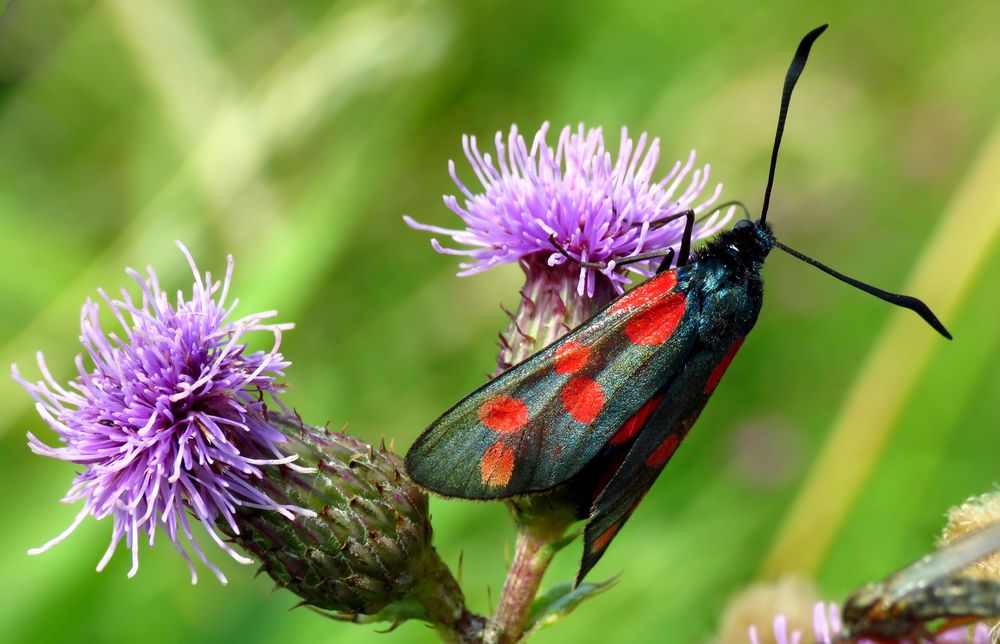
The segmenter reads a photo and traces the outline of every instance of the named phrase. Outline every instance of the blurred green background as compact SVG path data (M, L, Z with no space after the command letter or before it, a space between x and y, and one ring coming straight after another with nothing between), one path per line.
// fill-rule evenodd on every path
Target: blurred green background
M782 254L766 267L767 300L757 327L691 436L591 578L623 574L618 586L538 637L538 642L700 640L711 637L727 599L756 578L819 454L862 484L844 517L826 514L825 496L845 492L822 478L805 509L822 551L814 576L826 598L839 599L856 584L885 574L928 550L947 506L992 488L997 477L1000 335L999 187L1000 4L979 2L885 4L855 1L820 9L809 3L439 1L330 3L317 1L34 0L11 2L0 20L0 331L2 359L35 378L34 351L42 349L58 378L72 376L80 304L98 288L125 285L124 267L151 263L172 288L190 285L173 239L186 242L203 268L222 273L226 253L233 253L243 312L270 307L298 325L283 346L292 361L286 400L312 422L342 425L372 442L385 438L402 451L437 414L480 383L493 366L495 333L506 321L497 303L515 304L520 272L512 267L457 280L455 259L433 254L426 235L405 228L401 214L439 225L457 225L440 198L455 191L445 171L449 157L461 162L460 134L491 135L515 122L528 133L542 122L603 125L614 149L621 125L663 137L662 171L694 147L732 197L759 204L782 78L794 47L805 30L829 20L792 106L770 219L784 241L862 279L899 291L922 269L921 297L940 309L957 340L949 344L908 318ZM197 587L169 546L143 551L139 576L128 581L124 552L100 575L93 571L110 535L110 522L87 522L67 541L39 558L24 554L64 529L77 509L56 504L73 478L73 467L31 455L24 443L26 430L54 440L13 381L0 380L0 469L8 516L0 537L0 640L7 642L434 641L431 630L413 622L390 635L332 622L294 607L295 598L216 553L232 582L221 588L205 570ZM473 609L486 612L497 597L514 534L502 505L433 501L438 550L453 565L464 552L463 583ZM822 448L852 391L885 418L841 455ZM915 337L916 365L908 350L876 354L882 331L898 327ZM557 557L549 582L574 575L579 544ZM854 470L858 454L877 454L872 474ZM872 355L882 355L869 381L857 382ZM892 431L880 450L879 430Z

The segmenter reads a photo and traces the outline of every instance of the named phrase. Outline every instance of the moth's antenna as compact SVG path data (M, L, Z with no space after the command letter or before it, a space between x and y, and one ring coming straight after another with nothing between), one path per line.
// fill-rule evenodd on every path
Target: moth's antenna
M805 35L798 46L787 73L784 84L775 138L773 145L767 184L764 195L760 219L761 223L765 222L774 180L778 153L792 93L798 79L804 69L811 48L816 39L825 31L829 25L825 24L814 29Z
M760 224L765 222L775 175L777 159L792 92L806 64L812 45L828 26L825 24L807 33L799 44L785 78L775 137L772 152L767 183L764 196L760 219ZM915 297L889 292L847 276L775 240L774 245L795 257L816 267L839 280L887 302L916 312L933 328L946 338L951 339L951 335L926 304Z
M817 268L839 280L892 304L914 311L945 338L952 339L951 335L927 305L919 299L911 296L889 292L847 276L775 240L774 245L789 254Z
M744 219L751 220L749 209L743 201L731 200L714 206L705 212L710 216L715 213L731 207L738 207L743 211Z

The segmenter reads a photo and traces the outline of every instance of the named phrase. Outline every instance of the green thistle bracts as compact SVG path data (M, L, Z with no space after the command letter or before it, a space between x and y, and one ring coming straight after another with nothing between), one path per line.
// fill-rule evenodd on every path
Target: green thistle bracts
M437 572L441 562L431 547L432 530L428 517L428 497L404 477L400 459L383 447L377 449L347 435L305 425L299 419L271 413L269 423L288 437L284 452L300 455L294 465L313 470L304 472L286 468L270 470L259 485L281 502L314 511L315 517L298 517L293 521L274 511L240 508L236 516L240 532L227 531L232 539L261 561L263 570L279 584L300 596L305 603L322 609L353 614L375 614L391 603L417 593L421 581Z

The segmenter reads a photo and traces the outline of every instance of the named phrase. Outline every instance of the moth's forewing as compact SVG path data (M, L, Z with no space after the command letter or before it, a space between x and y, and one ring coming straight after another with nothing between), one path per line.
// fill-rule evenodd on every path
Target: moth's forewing
M405 458L408 474L419 484L442 495L476 499L496 499L549 490L573 477L602 449L612 435L654 395L687 358L693 340L684 293L678 288L675 270L655 276L616 301L569 334L469 395L435 421L417 440Z

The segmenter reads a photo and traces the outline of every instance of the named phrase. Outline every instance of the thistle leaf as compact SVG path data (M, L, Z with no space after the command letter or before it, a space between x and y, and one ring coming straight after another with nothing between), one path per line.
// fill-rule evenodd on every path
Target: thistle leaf
M560 621L575 609L584 601L601 593L613 586L618 580L617 576L600 583L583 583L574 588L573 583L569 581L561 583L549 588L535 599L532 605L525 628L525 636L529 637L542 628L552 625Z
M388 624L387 628L380 632L390 632L406 621L413 619L426 622L433 621L424 606L414 598L410 597L387 605L381 610L373 614L342 612L329 612L310 606L315 612L334 620L365 625L369 624L384 623Z

